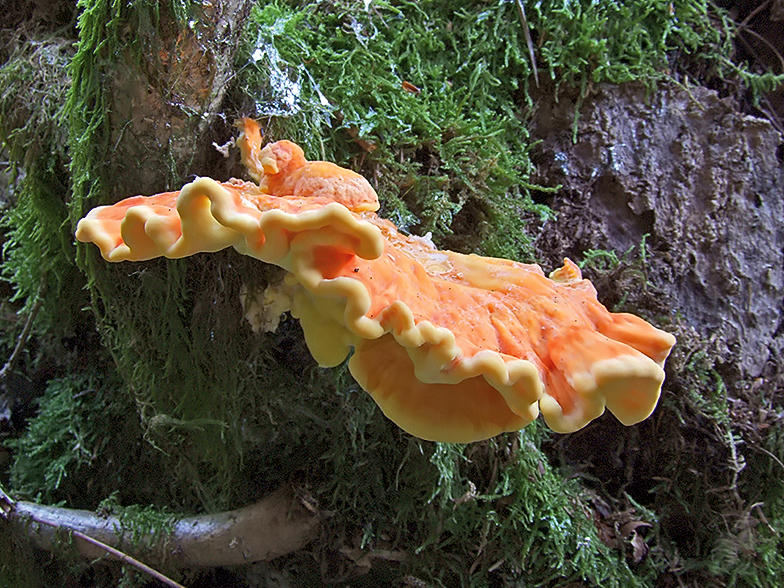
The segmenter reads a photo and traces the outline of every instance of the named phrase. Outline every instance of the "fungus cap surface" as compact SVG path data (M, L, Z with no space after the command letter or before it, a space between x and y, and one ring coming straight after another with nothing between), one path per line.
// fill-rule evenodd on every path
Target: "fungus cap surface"
M309 349L322 366L337 366L354 350L348 367L389 418L414 435L437 441L469 442L522 428L541 412L547 424L560 433L577 430L609 409L626 425L641 421L655 409L664 377L662 365L675 341L673 337L633 315L611 313L597 301L596 291L569 259L547 278L537 265L437 250L430 240L401 234L393 224L377 216L377 195L363 177L327 162L308 162L298 146L284 140L259 149L260 136L248 124L240 142L244 161L260 184L232 180L224 184L202 177L180 190L147 198L137 197L91 211L78 225L77 239L96 243L107 261L142 260L157 256L178 257L229 247L289 271L285 281L292 315L300 319Z

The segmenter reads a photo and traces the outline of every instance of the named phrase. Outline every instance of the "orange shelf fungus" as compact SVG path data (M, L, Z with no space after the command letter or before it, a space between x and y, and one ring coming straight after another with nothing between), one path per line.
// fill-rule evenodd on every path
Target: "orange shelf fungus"
M92 210L77 226L77 240L96 243L106 261L144 260L159 256L177 258L232 246L243 254L286 269L285 296L292 315L300 320L308 347L320 366L336 366L354 350L348 365L352 374L391 420L410 433L424 439L452 442L471 442L525 427L541 412L548 425L557 432L576 431L608 409L624 424L631 425L648 417L656 406L664 377L663 364L676 339L631 314L612 313L599 303L593 286L570 259L547 277L537 265L437 250L428 239L401 234L392 223L377 216L378 199L371 185L361 176L330 163L306 161L299 146L284 140L261 147L261 136L254 121L245 120L239 140L243 161L258 184L234 180L222 184L203 177L172 193L134 198Z

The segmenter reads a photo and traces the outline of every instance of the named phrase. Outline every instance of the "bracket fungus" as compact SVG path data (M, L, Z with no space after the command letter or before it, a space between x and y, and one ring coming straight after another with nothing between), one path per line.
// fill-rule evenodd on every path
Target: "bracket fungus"
M309 349L320 366L337 366L353 351L348 368L389 418L411 434L425 439L450 442L471 442L522 428L541 414L555 432L574 432L609 409L623 424L631 425L648 417L656 406L664 377L663 364L676 339L632 314L610 313L598 300L595 289L570 259L547 277L537 265L437 250L428 239L404 235L390 222L375 215L379 205L375 191L362 176L331 163L307 161L298 145L284 140L261 147L261 136L255 123L246 119L238 142L244 163L257 184L233 179L224 183L201 177L178 191L149 197L138 196L92 210L77 226L77 240L96 243L106 261L138 261L160 256L175 258L232 247L241 253L286 269L285 294L292 315L300 320Z

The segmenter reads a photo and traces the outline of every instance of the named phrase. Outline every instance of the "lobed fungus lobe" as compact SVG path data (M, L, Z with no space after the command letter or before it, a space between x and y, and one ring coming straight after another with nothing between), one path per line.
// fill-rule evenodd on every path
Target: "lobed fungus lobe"
M354 349L348 368L390 419L415 436L438 441L469 442L520 429L541 414L550 427L559 432L576 431L608 409L627 425L645 419L655 409L664 377L663 363L676 340L633 315L611 313L597 301L596 291L569 259L547 278L537 265L437 250L430 240L401 234L393 224L375 215L379 199L363 177L328 162L308 162L299 146L284 140L261 147L261 136L254 122L246 120L238 142L243 160L257 184L233 180L223 184L202 177L176 193L133 198L91 211L77 226L77 239L96 243L107 261L148 259L155 256L178 257L231 246L242 253L287 269L285 297L302 326L309 349L321 366L339 365Z

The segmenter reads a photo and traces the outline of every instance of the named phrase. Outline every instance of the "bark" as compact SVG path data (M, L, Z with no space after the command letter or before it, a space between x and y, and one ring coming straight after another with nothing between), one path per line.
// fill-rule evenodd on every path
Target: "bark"
M551 204L558 217L543 228L538 245L557 264L564 255L580 257L588 249L612 249L623 253L649 235L648 277L654 286L664 291L671 305L703 338L715 340L718 360L736 369L739 375L754 379L779 364L784 343L781 311L784 299L784 228L780 222L784 215L784 168L782 164L782 137L768 121L738 113L730 102L703 88L686 89L665 84L652 94L638 83L619 86L599 85L580 105L576 136L573 132L576 103L563 95L557 102L543 96L532 135L541 141L537 155L541 182L564 187Z
M252 6L251 0L209 0L198 4L192 20L181 28L165 19L159 30L151 31L145 41L150 48L140 56L128 50L114 66L107 84L111 141L115 148L110 163L115 171L116 184L114 198L118 199L133 194L151 194L160 191L167 184L178 188L184 178L197 170L204 174L208 158L215 158L210 141L227 137L214 137L210 129L220 115L221 105L235 73L234 60L241 42L241 35ZM220 122L224 127L231 127L232 120Z

